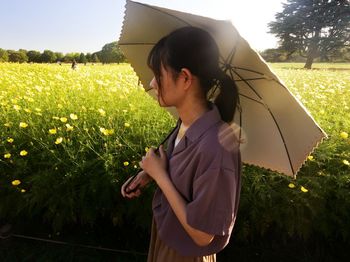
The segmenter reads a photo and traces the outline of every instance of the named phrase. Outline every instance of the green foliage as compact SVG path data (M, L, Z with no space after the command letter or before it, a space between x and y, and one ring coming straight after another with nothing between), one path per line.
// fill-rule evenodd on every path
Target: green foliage
M102 50L98 53L99 58L102 63L117 63L124 62L125 60L125 58L120 49L117 42L113 42L103 46Z
M37 51L33 50L29 51L27 53L28 58L28 62L39 63L41 62L41 53Z
M269 23L270 32L276 35L280 40L282 49L291 52L297 51L302 55L308 58L304 67L311 68L314 58L331 56L341 48L350 44L350 5L349 1L343 0L319 1L297 0L288 0L282 12L276 14L276 21Z
M51 63L56 62L57 57L56 57L55 53L49 50L44 50L44 51L41 55L41 62L46 63Z
M100 61L97 54L96 53L92 55L92 57L91 62L95 63L99 63Z
M7 51L0 48L0 62L8 62L8 58L9 59Z
M8 61L11 62L19 63L23 63L28 61L28 58L25 52L21 51L8 50L7 52L8 54Z
M85 53L81 53L78 61L80 62L78 63L85 63L83 64L87 63L87 59L85 55L83 54Z
M63 53L59 52L56 52L54 53L56 57L56 62L63 61L64 56Z

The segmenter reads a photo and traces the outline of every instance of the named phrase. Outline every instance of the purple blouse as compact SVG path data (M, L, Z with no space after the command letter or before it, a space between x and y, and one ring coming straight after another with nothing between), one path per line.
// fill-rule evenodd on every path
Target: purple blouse
M212 104L212 109L205 113L190 126L181 140L174 149L174 143L179 126L169 139L167 151L168 159L168 173L173 184L186 201L187 223L194 228L210 234L215 235L213 241L207 246L203 247L197 246L184 229L171 208L165 196L159 188L155 192L152 205L153 213L159 236L164 243L184 256L203 256L216 253L223 249L228 243L235 222L239 201L241 183L240 179L241 169L241 160L238 141L231 127L222 121L217 107Z

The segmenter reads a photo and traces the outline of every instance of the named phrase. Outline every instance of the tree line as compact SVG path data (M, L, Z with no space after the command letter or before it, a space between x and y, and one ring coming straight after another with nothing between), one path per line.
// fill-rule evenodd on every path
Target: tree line
M265 61L270 62L295 62L306 63L307 57L303 55L298 52L291 52L280 47L278 48L274 48L266 49L258 53L264 58ZM350 47L344 47L339 49L335 52L329 53L322 53L318 56L314 58L315 63L316 62L339 63L339 62L348 63L350 62Z
M64 54L60 52L54 52L50 50L45 50L41 52L34 50L28 51L24 49L14 50L10 50L0 49L0 62L34 63L71 63L74 61L80 63L118 63L125 62L126 60L119 47L117 42L113 42L107 44L103 46L102 50L92 53L68 53Z

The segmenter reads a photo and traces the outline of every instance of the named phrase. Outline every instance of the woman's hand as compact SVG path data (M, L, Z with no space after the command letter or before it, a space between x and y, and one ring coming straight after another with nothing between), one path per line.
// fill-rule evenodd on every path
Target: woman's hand
M166 174L167 168L167 157L162 144L159 148L159 156L155 153L155 149L153 148L149 149L149 150L146 155L147 156L142 157L142 160L139 164L142 169L151 177L158 183L159 178L160 178Z
M149 183L152 179L151 177L147 175L147 173L143 170L137 174L136 177L131 177L125 182L121 188L121 193L123 197L130 198L138 197L141 193L141 189ZM133 191L137 186L137 190L133 192L131 192L129 191ZM128 184L133 178L133 180L128 186ZM127 191L130 192L130 193L125 192Z

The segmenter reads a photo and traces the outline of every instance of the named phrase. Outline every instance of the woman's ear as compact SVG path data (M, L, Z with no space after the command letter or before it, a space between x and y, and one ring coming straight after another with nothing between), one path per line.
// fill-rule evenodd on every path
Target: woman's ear
M186 68L182 68L180 73L183 79L183 82L185 86L185 89L188 89L191 84L192 84L193 76L190 70Z

